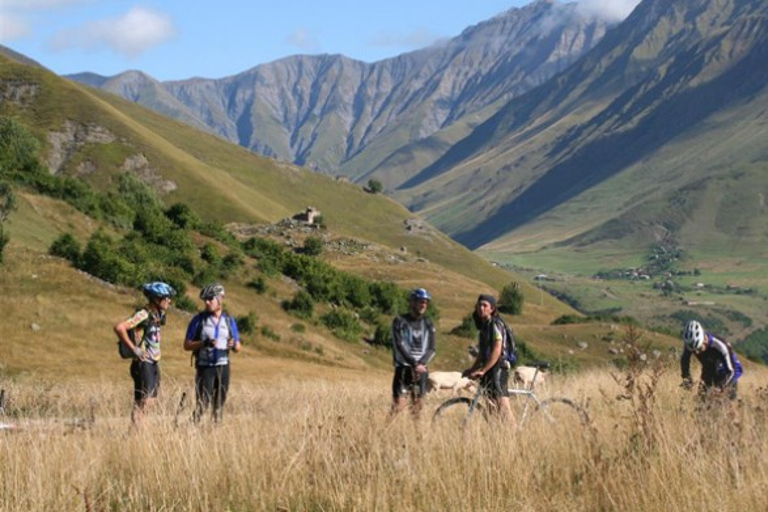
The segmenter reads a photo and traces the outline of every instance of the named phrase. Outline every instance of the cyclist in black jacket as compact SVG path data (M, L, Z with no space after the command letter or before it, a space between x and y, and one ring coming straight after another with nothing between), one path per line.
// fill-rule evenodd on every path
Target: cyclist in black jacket
M393 320L392 328L393 344L393 355L395 370L392 385L393 400L392 409L392 415L396 415L404 409L409 395L412 401L412 413L417 417L421 408L421 400L426 390L428 371L427 366L436 353L435 329L430 319L425 316L431 297L424 288L419 288L412 291L409 297L409 310L407 314L398 316Z
M730 344L723 340L705 331L698 321L692 319L687 325L683 335L684 347L680 362L684 388L690 389L693 385L690 370L690 360L692 355L696 356L702 366L699 390L703 395L707 395L714 391L720 392L731 399L735 399L737 391L737 382L743 372L742 367Z

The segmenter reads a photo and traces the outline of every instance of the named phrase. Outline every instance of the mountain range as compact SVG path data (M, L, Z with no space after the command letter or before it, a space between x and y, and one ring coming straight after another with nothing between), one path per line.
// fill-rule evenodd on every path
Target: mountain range
M289 57L224 79L160 83L136 71L108 78L85 74L71 77L103 88L234 141L257 152L363 182L374 177L383 183L388 193L470 248L482 248L502 258L505 253L540 250L555 245L589 245L614 237L647 244L666 236L695 247L740 238L753 247L758 241L744 234L757 232L763 217L733 213L748 205L762 213L759 196L749 197L757 185L764 188L765 151L759 143L766 100L766 3L755 0L644 0L624 22L612 25L569 4L539 0L521 9L511 9L442 44L369 65L334 55ZM714 220L701 229L696 196L709 198ZM716 193L725 179L737 192L726 197Z

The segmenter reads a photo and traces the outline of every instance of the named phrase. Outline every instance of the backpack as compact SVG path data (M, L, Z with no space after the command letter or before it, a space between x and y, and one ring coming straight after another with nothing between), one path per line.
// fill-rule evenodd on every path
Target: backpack
M117 344L118 346L118 352L120 357L124 359L131 359L136 356L131 349L120 339L118 338ZM134 330L132 329L127 332L132 342L135 342L135 337Z
M499 315L496 319L497 325L502 329L504 341L503 354L503 358L513 367L518 363L518 353L514 334L512 330Z
M118 338L117 343L119 356L123 359L132 359L136 357L134 353L122 340ZM136 329L142 326L145 323L143 322L127 332L128 336L132 343L136 346ZM165 316L163 315L159 321L159 325L165 325ZM140 311L146 308L140 308L134 311L134 315ZM153 318L150 311L149 316L145 322Z

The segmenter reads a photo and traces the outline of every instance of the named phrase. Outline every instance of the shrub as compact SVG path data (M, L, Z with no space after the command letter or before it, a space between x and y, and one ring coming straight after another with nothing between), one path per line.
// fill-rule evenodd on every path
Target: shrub
M382 192L383 188L383 186L381 182L377 180L373 179L370 179L367 184L367 190L372 193L375 194Z
M198 215L193 212L190 206L184 203L175 203L164 213L178 228L185 229L198 229L202 223Z
M292 301L284 301L282 308L302 318L311 318L313 314L314 302L311 296L307 292L300 290L294 294Z
M15 195L11 186L10 183L0 182L0 263L2 263L4 249L9 241L9 237L4 230L4 226L11 212L16 209L16 200Z
M465 338L472 339L476 339L478 335L478 330L475 324L472 314L469 314L464 317L459 325L453 328L450 332L451 334Z
M383 314L393 315L407 308L407 299L403 292L395 283L386 281L379 281L372 284L370 288L372 299L372 305L380 310Z
M99 278L112 283L130 285L138 285L143 280L138 267L123 257L117 249L117 244L107 235L101 231L97 231L90 238L83 253L81 263L81 269Z
M262 335L275 341L280 341L281 338L280 335L275 332L271 327L267 325L263 325L260 330L260 331Z
M499 306L498 308L500 312L514 315L518 315L522 314L524 301L524 297L519 283L513 282L503 288L500 295Z
M238 331L242 334L251 334L255 333L257 328L258 318L256 314L250 311L247 315L237 316L235 320L238 328Z
M239 269L243 266L244 262L244 258L242 254L237 250L233 250L223 257L220 265L222 277L226 277L231 275L235 273Z
M257 293L262 294L266 292L268 288L266 281L262 276L258 276L257 278L246 283L246 286L255 290Z
M392 330L391 326L379 322L376 326L372 341L371 342L373 345L385 347L391 347L393 339L392 336Z
M353 313L347 310L341 308L337 308L327 313L321 317L321 321L325 326L329 328L334 335L342 339L349 341L358 341L361 337L362 331L362 327Z
M79 243L71 233L64 233L57 238L51 245L49 249L49 254L63 258L71 262L76 268L79 264L81 255L81 248Z
M218 266L222 263L222 258L217 248L214 244L210 243L206 243L202 248L200 252L200 257L210 265L214 266Z
M303 247L303 254L310 256L318 256L323 253L324 243L321 237L314 236L310 236L305 239Z

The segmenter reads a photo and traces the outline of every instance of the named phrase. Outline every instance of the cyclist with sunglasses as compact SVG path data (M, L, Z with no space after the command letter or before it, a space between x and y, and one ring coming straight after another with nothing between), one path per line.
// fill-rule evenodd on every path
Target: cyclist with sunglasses
M160 373L159 362L161 358L161 327L165 325L166 313L176 292L171 286L163 282L152 282L143 285L142 290L147 300L146 305L139 309L130 317L114 326L114 330L118 337L134 354L130 367L130 371L134 384L134 406L132 410L131 419L135 425L140 426L143 422L146 410L157 396L160 384Z
M190 321L185 338L184 349L194 353L196 362L196 391L197 403L193 419L198 422L212 401L213 405L212 412L214 421L221 421L223 408L226 401L230 380L230 351L239 353L241 345L236 322L223 308L225 289L220 283L213 283L202 290L199 297L205 302L205 310L197 315Z

